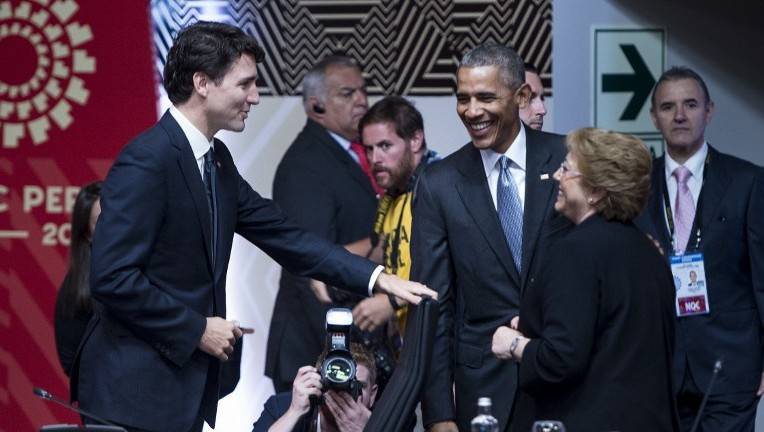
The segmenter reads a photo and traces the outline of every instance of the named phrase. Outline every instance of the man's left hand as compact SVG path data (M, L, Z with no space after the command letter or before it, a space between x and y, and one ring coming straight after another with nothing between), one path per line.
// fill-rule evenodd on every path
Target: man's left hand
M362 432L371 416L371 412L368 408L358 401L353 400L349 393L345 392L336 392L331 390L325 393L324 398L326 406L333 416L340 432Z
M763 371L759 387L756 394L757 394L757 397L762 397L760 396L764 395L764 373Z
M431 297L437 300L437 294L436 292L417 282L408 281L401 279L394 275L391 275L381 272L376 280L375 287L383 292L392 294L400 299L413 304L418 304L421 300L421 296L426 295Z
M356 305L352 312L355 324L361 331L373 331L378 327L388 321L394 315L394 311L386 294L377 294L372 297L365 299Z

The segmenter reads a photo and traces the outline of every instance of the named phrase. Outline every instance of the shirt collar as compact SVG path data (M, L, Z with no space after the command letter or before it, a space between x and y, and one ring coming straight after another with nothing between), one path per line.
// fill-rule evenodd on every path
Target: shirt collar
M498 153L491 149L481 149L480 151L486 177L488 178L496 165L499 158L503 155L507 156L514 164L522 170L525 171L526 167L526 131L521 121L520 124L520 131L508 149L504 154Z
M331 136L344 150L349 151L350 151L351 146L351 142L343 137L327 129L327 131Z
M701 180L703 168L708 152L708 147L707 142L704 141L702 148L689 158L682 165L689 169L692 174L692 179ZM665 165L666 173L666 177L669 178L672 176L674 171L680 164L671 158L671 156L666 151Z
M209 151L212 146L212 141L207 139L205 135L195 127L187 117L179 110L175 106L171 106L168 111L178 123L189 142L194 156L197 160L203 157Z

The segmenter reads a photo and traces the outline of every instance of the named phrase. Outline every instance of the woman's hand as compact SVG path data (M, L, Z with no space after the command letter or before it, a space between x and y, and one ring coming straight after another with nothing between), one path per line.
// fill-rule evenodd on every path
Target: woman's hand
M531 340L526 338L518 331L506 326L501 326L494 333L492 341L492 352L498 359L505 360L513 360L520 361L522 358L522 354L526 345Z

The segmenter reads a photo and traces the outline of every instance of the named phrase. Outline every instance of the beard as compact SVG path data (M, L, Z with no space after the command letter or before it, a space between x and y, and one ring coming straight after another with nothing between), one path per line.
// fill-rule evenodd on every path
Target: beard
M376 171L380 172L384 172L388 174L388 180L384 184L380 184L386 191L401 192L405 191L409 181L415 170L413 152L410 146L407 146L405 152L401 158L400 163L396 166L392 168L383 168Z

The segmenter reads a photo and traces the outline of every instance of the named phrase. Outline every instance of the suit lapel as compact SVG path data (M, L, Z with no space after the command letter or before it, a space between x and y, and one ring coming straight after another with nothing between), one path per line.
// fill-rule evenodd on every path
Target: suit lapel
M335 158L345 165L347 170L350 174L354 181L358 182L367 192L373 196L376 194L369 179L364 172L361 167L340 145L329 133L324 127L308 119L308 129L315 138Z
M467 210L474 220L477 226L509 276L520 287L520 276L515 268L509 247L506 242L505 236L492 200L479 151L471 145L465 152L465 157L461 158L458 168L463 176L456 184L457 191Z
M219 263L226 262L230 256L231 240L235 231L236 216L238 201L238 173L228 150L222 142L215 138L216 171L217 185L216 192L217 196L218 232L217 259ZM226 267L222 265L216 265L216 278L224 275Z
M541 229L554 198L552 194L555 189L555 182L552 177L556 167L549 167L552 155L538 142L540 138L530 128L526 128L526 172L525 201L523 221L523 242L522 277L523 285L527 276L536 247ZM545 179L541 179L541 175L548 175Z
M707 170L701 192L702 199L700 212L701 230L705 229L710 226L722 207L719 203L723 200L731 179L720 157L720 153L709 145L708 149L709 155L709 161L704 169ZM691 232L691 239L694 248L698 228L697 224L698 218L696 219Z
M160 123L170 136L172 142L179 152L178 164L192 199L201 228L206 252L211 272L213 268L211 244L211 216L208 207L204 183L201 177L197 163L193 155L190 144L180 127L168 111L164 115L160 121Z

